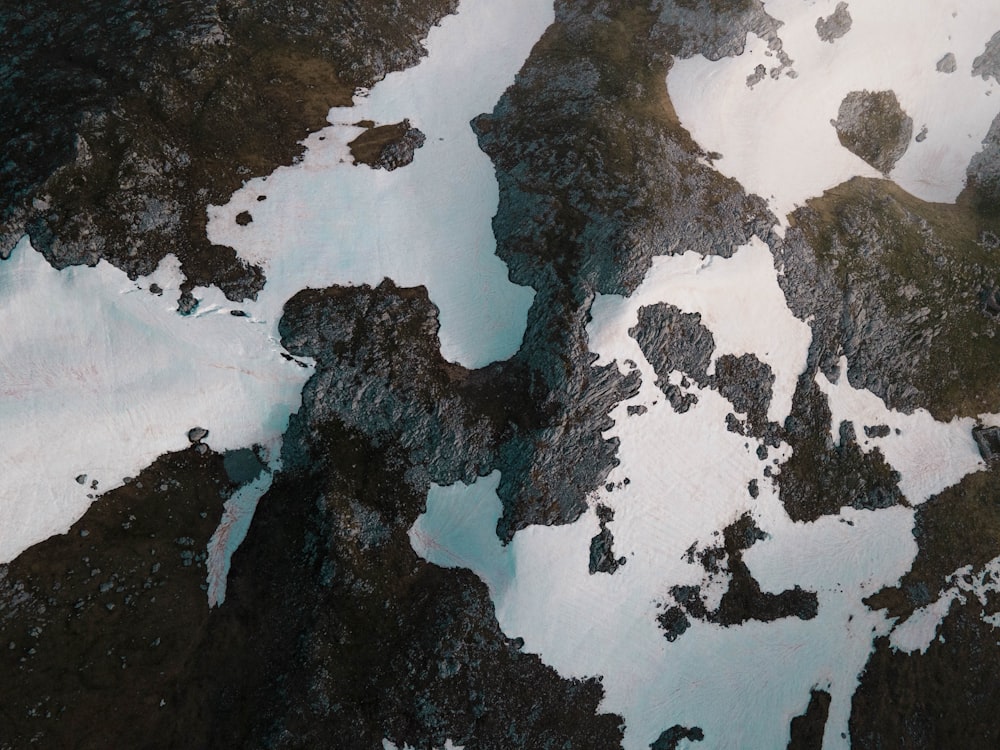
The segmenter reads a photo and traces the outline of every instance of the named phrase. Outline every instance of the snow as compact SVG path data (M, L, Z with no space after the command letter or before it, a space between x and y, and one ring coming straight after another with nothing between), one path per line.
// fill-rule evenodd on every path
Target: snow
M275 329L284 301L301 288L345 284L378 284L386 275L403 286L424 285L440 311L442 351L446 358L475 368L510 356L519 348L533 291L510 283L506 266L496 255L491 220L498 207L498 189L492 164L478 146L469 121L494 106L554 16L552 0L510 0L504 3L464 0L457 15L445 18L427 37L428 56L416 67L387 76L350 108L334 108L328 117L332 125L305 139L308 150L301 163L247 183L225 206L209 208L209 238L235 248L243 259L262 264L269 281L256 303L245 306L250 313ZM411 164L391 172L353 165L347 144L363 131L351 124L367 119L380 124L394 123L406 118L427 136ZM236 225L235 216L249 210L254 221L246 226Z
M702 257L695 252L656 258L646 279L631 297L597 297L587 335L600 363L633 361L644 379L639 394L612 410L621 463L590 499L592 509L572 525L526 528L504 547L493 533L502 508L496 494L499 472L468 486L433 487L425 511L411 530L411 543L420 556L441 566L470 568L487 583L501 628L567 677L602 676L606 695L601 708L626 718L625 749L643 750L673 724L701 727L710 748L785 747L790 719L806 710L811 688L827 689L832 698L823 747L846 748L851 699L876 637L890 633L894 621L865 607L862 599L899 581L916 556L912 507L895 507L877 511L846 509L811 523L792 523L764 471L790 456L789 446L772 449L766 462L756 458L756 442L725 430L725 417L733 408L717 392L693 388L699 400L686 414L675 413L654 383L656 375L627 331L636 324L638 307L663 301L700 315L719 345L714 355L751 352L772 366L777 378L769 418L781 422L790 410L795 381L804 368L811 332L785 306L768 248L756 240L726 259ZM720 545L718 532L747 512L768 536L745 552L743 559L763 590L775 593L798 586L818 594L818 615L810 621L793 618L724 627L697 621L673 643L667 641L655 618L671 603L670 587L705 583L704 568L687 562L686 549ZM902 432L878 441L917 502L981 467L966 422L937 423L925 412L906 415L891 412L871 393L854 391L843 377L837 386L818 376L834 414L831 430L845 417L863 424L888 424ZM613 509L614 554L628 560L614 575L588 574L589 544L600 528L593 506L601 503ZM646 405L646 414L627 417L628 405ZM757 479L760 495L753 500L746 487Z
M779 422L789 413L798 376L804 369L811 333L810 327L790 314L777 281L770 252L764 243L754 237L749 245L740 247L730 259L699 255L696 248L682 254L656 257L641 286L628 298L613 295L599 296L592 308L593 322L587 327L592 350L601 354L598 365L613 361L644 363L638 343L622 333L637 324L639 308L665 300L686 311L702 314L702 324L712 331L716 344L713 360L723 354L753 353L771 367L775 380L769 418ZM647 401L663 395L653 385L655 374L650 366L639 364L643 377L643 392Z
M474 367L508 356L518 349L533 291L508 282L506 266L496 257L491 223L499 194L492 165L477 146L469 121L495 104L554 15L551 0L517 0L500 5L483 0L464 0L456 16L449 16L427 36L428 57L412 69L386 77L351 108L331 110L331 126L305 140L308 150L300 163L249 183L224 207L210 207L209 238L235 247L243 258L264 264L268 281L255 302L233 304L216 289L195 289L200 304L192 316L179 317L174 306L182 276L175 258L168 257L154 275L135 284L106 263L56 272L24 240L0 267L0 312L8 322L0 333L0 433L6 437L0 468L0 561L8 561L30 545L68 529L99 493L113 488L166 452L187 447L186 430L198 425L211 431L206 442L218 452L258 444L268 449L273 473L288 415L298 407L302 385L313 370L283 359L276 329L285 301L302 288L380 282L385 275L402 285L424 285L439 308L445 356ZM393 123L407 116L428 138L411 165L390 173L351 165L346 145L361 129L346 125L364 119ZM269 474L232 497L209 548L213 601L222 601L228 558L244 535L258 497L266 490ZM254 222L243 228L234 222L239 211L250 210ZM97 491L73 481L80 474L100 480ZM146 292L154 281L165 290L160 298ZM227 314L242 309L247 318Z
M54 534L63 533L84 513L95 495L120 485L124 477L136 474L163 453L188 447L187 430L198 425L210 431L205 442L218 452L256 444L272 448L286 427L288 415L298 407L301 388L310 371L283 359L275 346L261 347L260 327L245 319L220 313L185 319L174 310L179 280L176 259L168 258L153 277L134 282L108 264L55 271L24 239L0 266L0 314L6 322L0 332L0 434L5 436L0 462L0 561L9 561L27 547ZM145 291L154 280L166 290L161 297ZM88 476L85 486L74 481L82 473Z
M993 0L937 0L918 4L908 0L852 0L848 8L854 23L845 36L831 43L820 40L815 28L816 19L833 13L838 0L764 0L765 10L784 24L779 30L784 50L793 60L794 76L767 77L751 89L745 82L758 63L772 69L777 61L767 49L767 42L750 34L744 55L712 62L701 56L676 61L667 78L668 90L680 120L703 148L723 154L714 167L768 200L781 220L797 205L856 175L878 177L879 173L841 145L830 121L837 118L841 100L852 90L893 90L914 125L914 136L926 125L928 137L922 142L913 141L889 177L902 188L927 201L953 202L964 186L965 170L1000 109L997 83L971 76L972 62L1000 26L1000 5ZM952 74L937 72L936 63L949 51L955 54L959 70Z
M986 468L971 432L977 420L955 418L947 423L937 421L923 408L908 414L888 409L879 398L869 391L852 387L845 376L840 377L837 384L833 384L821 374L817 378L820 389L826 394L833 417L831 421L832 436L837 440L839 425L843 420L853 421L861 447L869 449L879 447L889 463L901 473L900 489L910 503L919 504L959 481L968 474ZM883 438L865 438L862 426L887 425L891 433ZM843 357L840 364L841 373L846 373L847 362Z

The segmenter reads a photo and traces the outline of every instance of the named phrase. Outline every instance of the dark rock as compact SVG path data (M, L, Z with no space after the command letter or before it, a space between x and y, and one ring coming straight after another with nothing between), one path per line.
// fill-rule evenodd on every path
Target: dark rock
M208 430L200 427L194 427L189 430L187 434L188 440L192 443L197 443L202 441L208 436L209 432Z
M591 539L590 550L589 571L591 575L599 572L613 574L620 567L626 563L626 557L615 558L613 549L614 539L612 532L607 528L607 524L613 520L614 514L612 510L606 506L600 505L597 508L597 514L600 524L600 532Z
M245 264L231 248L211 244L205 234L207 204L221 205L249 179L293 162L303 153L302 135L326 126L330 106L351 104L356 87L369 87L388 73L414 64L427 52L420 42L437 20L456 9L458 0L402 0L396 3L357 3L340 0L266 1L253 3L132 1L102 0L71 6L52 0L29 0L0 10L4 67L0 82L0 149L7 157L0 170L0 256L5 256L24 232L55 268L107 260L134 278L151 273L166 254L175 254L191 287L216 285L233 301L254 297L264 284L262 269Z
M648 412L648 408L644 405L629 405L627 408L627 412L628 416L640 416Z
M658 622L664 633L665 638L670 642L674 642L689 629L691 623L683 609L676 606L672 606L667 609L657 617Z
M917 609L937 599L943 589L948 586L953 572L968 565L975 573L1000 554L1000 475L994 469L970 474L957 483L916 507L913 533L918 545L918 552L910 569L901 579L897 586L884 588L864 601L872 609L885 609L888 616L905 620Z
M418 128L413 128L407 119L399 123L380 126L369 125L366 131L348 144L355 163L364 164L376 169L383 169L390 171L411 164L415 151L425 143L425 136Z
M821 18L817 19L815 27L818 35L820 39L831 43L847 34L852 25L852 18L848 10L848 4L845 2L839 2L831 15L825 18Z
M980 76L985 80L992 77L995 81L1000 82L1000 31L997 31L990 39L987 43L983 53L974 59L972 69L972 76Z
M936 63L936 71L948 74L955 72L957 68L957 63L954 53L948 52Z
M955 205L930 204L914 198L887 181L855 178L793 213L794 224L783 241L772 244L781 285L791 310L802 319L812 319L813 347L819 369L832 380L837 377L840 356L848 359L847 375L852 387L870 389L891 408L907 412L923 406L939 420L994 411L1000 400L1000 386L992 367L1000 354L1000 338L995 336L996 318L984 314L980 291L996 284L998 259L979 241L988 230L994 232L1000 219L989 193L993 147L988 146L970 167L969 189Z
M704 602L701 586L673 586L670 592L677 606L669 609L657 618L670 640L678 638L687 628L677 629L682 614L723 626L738 625L750 620L766 622L793 616L805 620L814 618L818 611L818 599L815 592L805 591L798 586L777 594L763 592L743 561L743 552L757 542L766 538L748 513L726 528L723 534L724 546L720 548L709 548L696 555L707 572L709 581L719 576L728 576L729 584L716 610L709 610ZM719 565L721 560L726 560L726 566ZM693 548L688 556L690 560L694 552Z
M681 741L686 740L693 742L699 742L704 740L704 733L702 729L698 727L686 727L679 725L675 725L661 733L657 740L650 745L650 750L678 750Z
M867 438L882 438L887 437L890 433L890 429L888 425L880 424L878 425L864 426L863 430Z
M957 747L984 750L1000 745L1000 728L996 720L996 709L1000 702L1000 687L996 679L996 666L1000 661L1000 649L993 626L982 620L988 613L975 596L962 603L956 599L925 653L898 651L891 646L888 637L878 638L853 697L850 724L850 746L868 748L891 747L920 748Z
M972 429L972 434L982 457L986 462L991 464L996 462L1000 457L1000 427L994 426L977 426Z
M907 149L912 136L913 121L902 109L893 91L874 91L852 91L846 95L840 106L837 120L832 121L842 145L853 153L884 174L888 174Z
M822 750L823 744L823 738L831 701L831 696L826 690L812 689L810 696L810 700L805 713L795 717L791 720L790 731L791 737L788 746L788 750Z
M834 444L829 435L829 427L832 416L825 396L815 383L814 374L808 370L800 377L793 400L792 410L785 424L786 438L792 448L792 455L783 466L777 478L780 497L787 513L795 521L812 521L823 515L836 513L845 506L868 509L889 507L904 500L898 485L901 476L886 461L878 447L866 453L858 446L853 425L843 421L839 427L839 443Z
M241 211L236 215L235 220L238 225L242 226L246 226L252 223L253 219L252 214L248 211Z
M659 387L667 394L670 372L677 371L684 373L700 385L707 386L709 382L707 372L715 346L714 338L709 330L701 324L700 313L684 313L669 303L659 303L638 309L638 324L627 332L637 341L644 355L657 374Z
M756 478L750 480L748 484L748 492L753 499L757 499L759 496L759 488L758 481Z

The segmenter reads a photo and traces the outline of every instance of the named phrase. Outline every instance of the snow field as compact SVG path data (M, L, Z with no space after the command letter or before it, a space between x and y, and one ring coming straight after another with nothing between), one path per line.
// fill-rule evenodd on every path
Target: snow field
M766 77L751 89L745 82L758 63L772 69L778 62L767 50L767 42L750 34L744 55L712 62L701 56L676 61L667 78L668 91L681 121L703 148L723 154L714 167L741 182L745 188L766 198L783 223L794 207L856 175L878 177L879 173L841 145L830 121L837 118L841 100L852 90L893 90L906 113L913 119L915 137L925 125L928 133L924 142L913 141L889 177L901 187L925 201L953 202L964 186L965 171L1000 109L1000 86L971 75L973 61L1000 26L1000 5L992 0L938 0L916 3L911 0L852 0L847 6L854 23L846 35L830 43L818 38L815 21L834 12L838 0L764 0L765 10L784 24L778 31L796 76ZM937 63L948 51L956 56L957 70L949 75L936 70Z
M274 456L289 414L299 406L300 392L309 371L283 359L275 346L262 346L261 327L243 318L219 313L184 319L174 311L180 280L176 259L169 257L151 277L134 282L106 263L56 271L24 239L0 266L0 314L8 323L0 328L0 430L5 439L0 463L0 561L9 561L30 545L67 530L88 508L94 496L120 485L124 477L136 475L162 453L188 447L187 431L196 425L210 430L205 442L218 452L260 443ZM160 297L146 291L154 281L165 290ZM74 479L81 474L88 478L82 485Z
M873 512L850 509L805 525L791 522L763 468L784 462L790 448L772 449L765 463L756 457L757 442L726 431L725 416L733 407L714 391L694 388L700 400L686 414L675 413L654 383L656 375L627 331L636 324L638 307L663 301L700 314L717 341L716 354L752 352L772 366L778 378L769 418L781 422L790 410L793 385L804 366L810 330L785 307L768 248L755 240L728 259L704 259L695 253L657 258L645 281L630 298L598 297L587 332L599 363L632 361L644 377L640 393L611 412L616 424L606 435L620 438L619 465L590 500L613 508L614 553L628 560L614 575L588 573L589 544L600 528L593 509L574 524L558 527L529 527L504 548L493 534L501 509L496 493L499 472L468 486L436 487L429 493L427 510L410 531L416 552L437 565L470 567L488 584L503 632L525 638L525 647L568 677L602 675L606 696L602 708L625 716L627 750L645 750L670 725L701 726L712 748L784 747L791 718L805 710L813 686L829 691L832 697L824 748L846 748L850 701L876 636L890 633L894 621L868 609L861 599L897 581L909 569L917 549L912 535L913 509L899 507ZM670 644L655 619L671 603L671 586L704 584L705 570L687 562L686 549L722 545L721 530L748 511L768 537L744 552L744 560L764 591L775 593L798 586L817 593L820 611L812 621L787 618L768 623L753 621L727 628L693 620L690 629ZM928 495L980 467L963 423L935 423L927 414L898 415L850 388L844 377L835 387L822 379L836 418L864 419L861 423L900 425L903 434L879 441L912 492ZM751 478L758 481L760 496L754 500L746 489ZM644 415L627 416L628 405L647 405ZM927 466L929 444L937 446L937 463Z
M275 330L283 302L301 288L342 284L377 284L386 276L403 286L424 285L440 311L442 351L446 358L474 368L511 355L519 348L533 291L509 282L505 264L496 256L491 220L498 206L498 189L491 160L479 149L469 121L494 107L554 15L552 0L515 0L501 4L480 0L464 0L457 15L447 17L427 35L428 56L413 68L389 75L348 108L334 108L328 117L332 125L306 139L307 151L301 163L247 183L226 206L209 208L209 238L236 248L242 258L263 265L269 281L258 301L245 309ZM347 144L363 131L352 124L367 119L383 125L406 119L426 134L426 142L409 166L390 172L353 165ZM245 227L236 224L235 215L250 210L254 221Z

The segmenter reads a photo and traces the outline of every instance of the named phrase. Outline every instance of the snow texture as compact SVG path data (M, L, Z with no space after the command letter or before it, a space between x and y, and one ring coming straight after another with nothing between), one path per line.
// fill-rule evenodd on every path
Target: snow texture
M793 60L793 73L763 80L751 88L745 84L757 65L774 66L767 42L750 35L744 55L712 62L700 56L675 62L667 78L668 90L681 121L703 148L723 154L714 166L766 199L781 220L796 206L855 175L879 177L879 173L842 146L830 121L836 119L841 100L851 91L894 91L907 115L926 126L929 136L910 147L888 176L902 188L927 201L953 202L964 186L966 169L1000 108L997 81L969 75L941 76L936 66L948 50L954 50L960 66L968 70L1000 25L1000 5L993 0L943 0L917 4L909 0L856 0L850 3L851 30L832 45L820 39L815 30L816 16L829 17L835 10L835 1L765 0L766 11L785 24L779 30L784 50Z
M301 163L247 183L226 206L209 208L209 238L236 248L241 258L263 265L268 281L257 302L245 308L275 331L283 302L301 288L344 284L377 284L387 276L401 286L424 285L440 311L442 351L446 358L474 368L511 355L519 348L533 291L510 283L506 266L496 255L491 220L498 207L498 189L492 164L480 148L468 122L494 106L554 16L552 0L515 0L503 3L465 1L456 15L447 17L427 37L428 56L416 67L387 76L349 108L334 108L329 115L331 126L305 139L308 149ZM409 166L389 172L354 165L347 144L365 130L352 124L366 119L382 125L405 119L426 135L426 141ZM234 217L249 210L254 222L240 227Z
M286 300L302 288L379 282L386 275L401 285L424 285L439 308L444 355L473 367L511 355L519 346L533 291L508 282L506 266L495 256L491 222L499 192L491 163L479 149L468 121L493 107L554 15L551 0L518 0L500 5L483 0L467 0L426 39L429 56L412 69L391 75L360 97L356 107L331 110L332 126L305 139L309 149L300 163L247 184L225 207L210 207L209 238L235 247L243 258L264 265L268 280L256 301L235 305L215 289L195 289L199 304L191 316L179 316L174 305L183 276L172 256L152 276L135 283L106 264L55 271L24 240L0 267L0 313L8 323L0 332L0 430L6 446L0 461L0 562L9 560L31 545L69 528L99 493L114 488L165 452L187 448L187 431L197 425L209 430L208 445L220 451L260 444L268 450L274 472L281 438L312 368L283 358L276 328ZM352 165L347 143L363 129L346 124L368 119L387 124L407 117L427 135L427 142L410 166L390 172ZM270 480L270 473L234 494L209 549L210 600L221 602L229 556L244 535L257 500ZM254 221L239 225L235 216L249 211ZM147 292L154 282L164 291L158 297ZM87 474L86 487L74 479Z
M0 314L6 322L0 332L0 432L5 438L0 459L0 561L9 561L30 545L64 531L85 512L96 495L116 487L164 453L189 448L188 431L197 425L210 431L206 443L218 452L261 443L273 456L290 413L299 407L300 390L310 371L286 360L252 320L231 316L226 308L201 308L196 316L180 317L174 306L181 277L176 259L168 257L153 276L134 282L103 261L97 266L55 270L23 239L8 260L0 262ZM147 288L156 282L164 291L160 297L149 293ZM88 479L83 485L74 479L84 473Z
M504 548L496 538L498 472L469 486L436 487L429 493L427 510L410 531L416 552L438 565L471 568L488 584L502 629L568 677L602 675L606 696L601 708L625 716L627 750L646 750L665 728L677 724L702 727L710 747L785 747L790 719L804 711L813 687L828 691L833 697L823 747L845 748L851 698L876 636L889 634L894 622L864 606L862 599L899 581L916 556L912 508L894 507L877 511L845 510L804 525L791 522L764 470L790 455L784 444L761 462L752 441L724 429L726 415L733 407L717 393L692 386L699 400L687 413L675 413L654 383L656 375L627 331L636 324L638 307L662 301L700 315L718 343L715 354L751 352L773 367L777 380L769 418L780 422L789 413L795 381L805 366L810 330L786 308L767 247L755 240L727 260L693 254L656 258L645 281L631 298L599 297L593 305L589 344L603 362L634 362L644 378L639 394L612 411L621 462L591 499L592 509L572 526L527 528ZM776 593L798 586L818 594L818 614L812 621L790 618L725 627L699 621L670 643L655 619L669 603L671 586L702 584L705 570L687 561L686 550L720 543L718 532L748 511L768 537L745 551L743 560L764 591ZM842 418L901 428L878 443L903 475L904 485L919 501L982 466L965 422L938 423L921 411L909 416L888 411L877 397L819 379L830 396L834 428ZM589 543L598 529L597 503L613 510L614 553L628 562L612 576L588 574ZM747 489L750 480L758 480L759 498L752 498Z

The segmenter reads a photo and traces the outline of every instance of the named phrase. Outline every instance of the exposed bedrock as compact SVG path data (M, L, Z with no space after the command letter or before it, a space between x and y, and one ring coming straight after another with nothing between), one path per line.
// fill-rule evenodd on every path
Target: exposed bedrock
M790 725L790 739L787 750L822 750L823 744L823 738L831 701L831 696L826 690L812 689L810 696L810 700L805 713L793 718Z
M756 233L766 239L774 222L761 198L746 195L736 181L725 178L698 159L704 155L678 121L663 84L673 53L735 53L742 49L750 19L761 15L760 3L659 3L623 2L611 6L593 1L584 3L556 2L556 22L549 28L494 111L473 121L481 146L496 165L501 201L494 223L499 255L508 264L513 281L539 289L553 272L562 280L574 277L597 293L629 293L641 282L653 255L693 250L727 256ZM717 10L738 23L727 25L714 17Z
M954 205L924 203L887 181L856 178L825 193L794 212L785 240L772 243L779 280L792 313L804 320L811 319L818 367L832 379L837 377L840 356L848 358L847 376L852 387L869 389L891 408L907 412L923 406L941 421L1000 409L1000 380L995 376L1000 347L997 329L1000 323L994 298L1000 285L1000 260L992 239L1000 235L1000 218L971 184Z
M850 14L848 3L844 2L839 2L831 16L817 19L815 27L820 39L831 43L847 34L851 27L853 20Z
M960 747L972 750L988 750L1000 745L1000 725L995 718L1000 699L1000 684L996 679L996 665L1000 658L994 626L983 620L984 616L996 615L999 601L985 606L972 597L967 603L954 602L935 637L924 653L893 650L887 637L878 638L853 698L850 725L851 747L875 750L894 748L918 749L945 747Z
M851 91L846 95L840 106L837 120L830 122L836 129L841 145L884 174L888 174L908 148L913 130L913 120L902 110L894 91L868 91Z
M105 0L71 5L53 0L32 0L0 9L0 57L5 63L0 82L0 147L6 158L0 165L0 256L7 254L24 231L54 267L97 263L102 257L133 276L149 274L169 252L180 258L189 291L193 286L215 284L234 300L254 297L265 281L260 269L244 264L231 248L211 245L205 235L207 204L223 204L245 181L299 158L303 134L324 127L330 106L350 104L355 87L370 86L390 71L413 65L426 51L420 43L434 23L457 7L457 0L403 0L393 3L357 3L346 0L302 0L298 2L157 2L153 0Z
M743 560L743 553L757 542L766 538L749 513L744 515L723 530L723 546L705 548L696 553L694 546L688 552L689 564L697 560L705 569L704 585L672 586L670 593L676 605L669 607L656 618L668 641L676 641L690 626L689 617L727 627L753 620L766 622L793 616L806 621L818 614L818 598L815 592L803 590L800 586L777 593L764 592ZM716 608L710 609L706 603L706 588L719 586L719 578L724 579L725 590Z
M237 486L227 476L224 457L199 444L177 453L166 454L121 487L104 494L68 532L33 546L8 565L0 565L0 707L0 748L11 750L32 746L99 750L110 747L207 747L203 736L178 704L188 693L196 693L212 705L212 685L224 676L198 673L198 651L212 621L206 599L206 546L222 515L223 502Z
M900 474L889 465L878 447L866 453L858 443L854 424L846 421L834 426L838 434L836 441L830 434L832 414L826 397L815 382L816 369L810 368L799 378L790 413L785 422L783 436L792 448L792 455L782 466L775 480L779 489L780 498L789 516L795 521L813 521L823 515L838 513L843 506L874 510L905 502L899 487Z
M426 137L418 128L412 127L409 120L404 120L398 123L378 126L372 124L360 135L348 144L355 163L368 165L372 168L392 171L411 163L417 150L425 143Z

